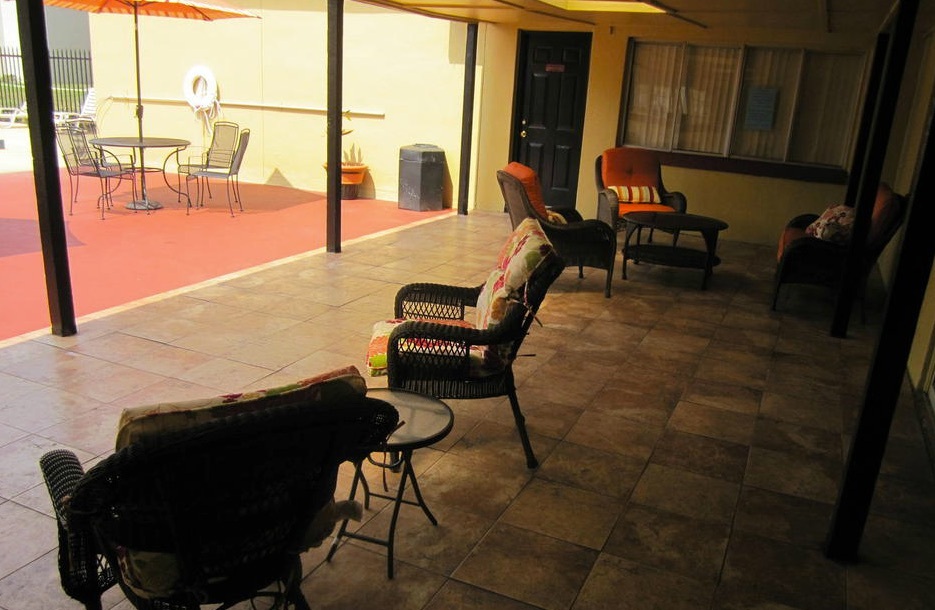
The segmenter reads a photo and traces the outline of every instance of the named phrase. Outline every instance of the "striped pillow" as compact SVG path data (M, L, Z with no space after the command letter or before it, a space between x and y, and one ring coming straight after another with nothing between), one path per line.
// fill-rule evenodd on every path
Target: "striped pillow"
M657 188L650 186L610 186L608 188L616 193L619 202L624 203L661 203L662 200Z

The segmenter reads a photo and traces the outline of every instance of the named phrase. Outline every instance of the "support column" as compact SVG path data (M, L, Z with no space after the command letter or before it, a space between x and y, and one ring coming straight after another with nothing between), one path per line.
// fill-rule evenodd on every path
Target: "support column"
M328 56L327 103L327 179L326 252L337 253L341 252L341 185L342 137L341 132L343 95L343 24L344 0L328 0L327 22L328 26L327 39Z
M476 62L478 27L478 23L469 23L467 29L464 68L464 82L461 145L459 180L458 214L467 216L468 206L468 193L470 177L473 127L473 111L475 95Z
M54 134L52 82L43 2L16 0L19 31L22 50L32 157L37 204L39 229L52 333L59 336L73 336L77 331L68 256L61 187Z

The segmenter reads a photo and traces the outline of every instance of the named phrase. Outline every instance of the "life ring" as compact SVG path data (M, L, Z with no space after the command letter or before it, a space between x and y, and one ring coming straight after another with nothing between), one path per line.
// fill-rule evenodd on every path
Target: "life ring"
M183 91L186 100L195 112L204 111L214 107L217 102L217 82L211 70L204 65L195 65L189 69L184 78Z

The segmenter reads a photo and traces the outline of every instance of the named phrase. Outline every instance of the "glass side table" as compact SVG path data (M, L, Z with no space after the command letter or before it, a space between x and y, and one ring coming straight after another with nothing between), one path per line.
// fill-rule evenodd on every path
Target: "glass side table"
M401 504L407 504L420 507L433 525L437 525L437 521L423 499L411 462L414 450L432 445L446 437L453 425L453 413L446 403L433 397L405 390L380 388L368 390L367 396L382 400L394 406L398 410L400 426L389 436L386 449L391 458L389 463L381 463L370 460L374 464L402 472L395 495L386 495L371 491L362 472L362 462L356 463L349 499L354 500L358 485L362 485L364 492L364 505L369 507L369 497L373 496L393 501L393 510L387 538L381 539L347 530L348 521L344 520L334 538L326 559L330 561L337 549L341 538L350 538L381 545L387 547L388 578L392 579L394 575L394 551L395 531ZM411 484L415 500L404 498L407 481Z

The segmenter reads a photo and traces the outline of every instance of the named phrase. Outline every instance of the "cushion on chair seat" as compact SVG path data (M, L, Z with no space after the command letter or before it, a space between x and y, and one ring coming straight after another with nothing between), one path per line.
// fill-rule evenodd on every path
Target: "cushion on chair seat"
M675 209L667 205L656 203L631 203L621 202L619 208L619 216L632 212L649 212L674 213Z
M407 320L402 318L378 322L374 325L367 353L367 365L370 376L379 376L387 374L387 352L390 335L395 328ZM469 354L469 375L480 378L502 370L503 362L496 353L485 346L471 346ZM452 348L449 341L429 339L412 339L402 342L399 349L403 351L422 353L430 353L435 352L444 353ZM473 324L464 320L440 319L425 319L421 321L466 328L474 328Z
M254 411L280 405L304 402L313 403L324 403L346 396L362 396L366 394L366 383L356 367L348 366L284 386L179 402L169 402L124 409L120 417L115 447L119 450L147 436L179 430L227 416Z

